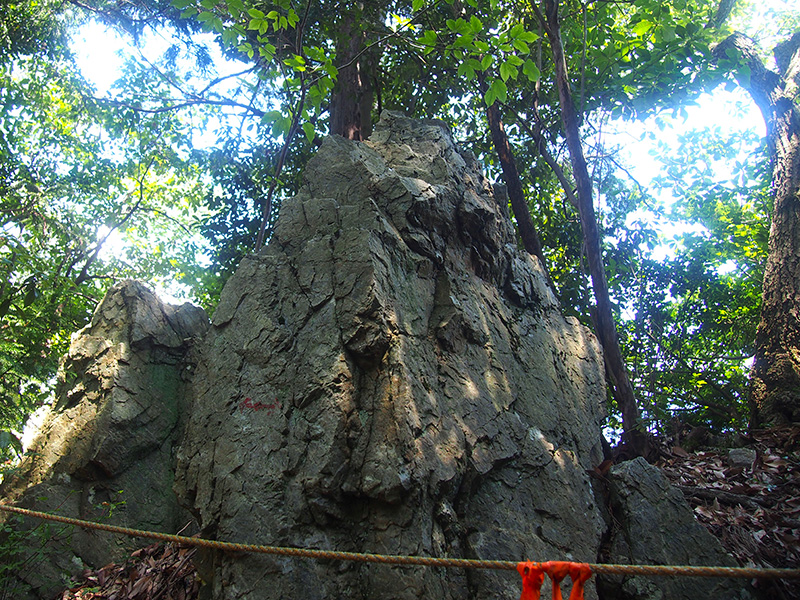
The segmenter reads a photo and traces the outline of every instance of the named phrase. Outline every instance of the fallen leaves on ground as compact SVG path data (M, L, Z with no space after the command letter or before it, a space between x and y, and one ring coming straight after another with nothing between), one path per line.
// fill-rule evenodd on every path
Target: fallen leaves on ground
M196 548L179 547L174 544L152 544L134 552L123 565L110 564L98 570L84 572L81 584L66 591L61 595L60 600L193 600L197 598L199 590L199 582L192 560Z
M672 449L672 456L658 463L672 483L684 492L698 519L722 544L741 566L773 568L800 568L800 426L786 426L750 432L745 448L751 449L752 462L733 459L727 449L711 449L690 453L678 447ZM758 587L765 590L769 597L800 600L800 586L796 580L758 581Z

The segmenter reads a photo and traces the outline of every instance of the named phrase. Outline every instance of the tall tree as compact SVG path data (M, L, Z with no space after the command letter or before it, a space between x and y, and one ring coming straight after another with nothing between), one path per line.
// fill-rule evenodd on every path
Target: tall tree
M623 424L626 440L635 454L645 456L649 454L648 438L641 420L638 406L622 355L614 319L602 254L600 236L595 213L591 179L584 154L579 127L579 119L574 102L561 38L559 4L558 0L545 0L545 14L539 16L551 46L565 138L568 146L577 188L578 207L596 304L595 329L603 349L605 360L613 386L614 394L623 416Z
M372 45L374 35L378 26L385 18L384 12L374 0L366 2L345 3L337 23L336 50L336 57L335 61L338 66L338 75L330 103L330 133L341 135L349 139L360 140L368 138L372 130L372 117L379 56L379 47Z
M714 49L719 61L734 66L740 83L750 94L762 113L767 126L767 138L771 164L774 201L769 239L768 257L764 275L761 317L756 336L756 352L751 378L751 393L753 405L753 424L769 423L800 422L800 99L800 32L796 32L791 38L776 46L773 53L777 70L767 69L758 54L753 40L740 33L733 33Z

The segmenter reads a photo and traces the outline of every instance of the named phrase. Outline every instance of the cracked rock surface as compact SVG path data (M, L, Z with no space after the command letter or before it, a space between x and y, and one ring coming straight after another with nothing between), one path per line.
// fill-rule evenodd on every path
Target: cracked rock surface
M174 306L163 303L150 288L136 281L124 281L111 288L98 306L89 325L73 336L68 353L62 360L54 403L20 467L1 483L1 500L26 508L129 527L174 533L191 521L191 516L179 506L172 489L175 466L174 447L181 435L187 414L192 367L191 344L209 328L205 311L189 304ZM19 522L14 518L14 527L26 534L19 546L24 561L13 572L14 581L5 581L3 589L18 598L52 598L63 583L89 566L99 566L121 559L143 543L135 538L117 537L77 528L57 526L28 518ZM0 523L8 517L2 512Z
M194 404L179 455L175 490L197 515L205 534L227 541L363 552L516 560L531 559L596 561L603 525L586 472L601 460L599 431L605 394L602 357L595 337L575 320L564 318L538 264L516 249L512 226L473 157L458 150L444 124L385 113L370 140L363 143L328 137L305 171L305 184L297 197L283 202L273 239L259 255L246 258L226 286L202 349L194 384ZM248 555L235 557L211 553L200 562L201 576L216 599L341 598L519 598L517 573L392 567Z

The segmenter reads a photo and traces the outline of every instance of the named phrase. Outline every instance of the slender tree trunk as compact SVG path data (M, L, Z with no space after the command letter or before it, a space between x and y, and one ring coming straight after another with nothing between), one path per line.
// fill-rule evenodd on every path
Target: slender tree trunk
M374 84L376 78L377 60L376 52L368 47L366 28L371 21L363 3L353 3L341 16L336 51L336 63L340 67L330 106L330 132L354 140L362 140L368 138L372 132L371 115L375 95Z
M774 203L769 239L768 256L764 274L761 316L756 335L756 352L750 383L751 425L775 423L800 422L800 106L796 103L800 84L800 31L776 48L774 52L778 71L771 71L764 66L751 39L739 33L733 34L715 48L714 53L720 59L737 56L750 71L748 77L740 79L740 83L750 94L759 107L766 122L768 144L771 160Z
M578 207L588 262L596 304L595 324L597 334L604 351L605 361L612 384L614 396L623 418L624 437L633 453L647 457L650 450L647 436L640 419L640 415L633 391L622 356L615 326L602 256L600 238L592 197L592 185L581 142L578 118L571 93L563 48L560 35L559 4L557 0L545 0L545 16L540 18L551 46L564 130L577 188Z
M542 266L547 274L547 268L539 236L530 214L512 151L503 124L497 102L487 108L487 118L494 146L501 164L503 177L517 224L519 233L526 251L540 260Z

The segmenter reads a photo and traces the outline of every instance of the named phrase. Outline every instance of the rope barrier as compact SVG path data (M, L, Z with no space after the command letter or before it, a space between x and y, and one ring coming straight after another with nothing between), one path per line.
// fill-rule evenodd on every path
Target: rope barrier
M0 504L0 511L123 535L233 552L242 552L315 559L320 560L324 559L386 564L426 566L430 567L517 570L519 562L511 561L374 554L234 543L148 531L83 520ZM800 578L800 569L756 568L671 565L636 565L614 564L572 563L584 565L596 574L659 576L678 576L773 579L778 578ZM545 565L549 563L523 563L529 565Z

